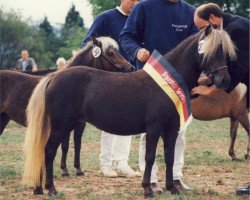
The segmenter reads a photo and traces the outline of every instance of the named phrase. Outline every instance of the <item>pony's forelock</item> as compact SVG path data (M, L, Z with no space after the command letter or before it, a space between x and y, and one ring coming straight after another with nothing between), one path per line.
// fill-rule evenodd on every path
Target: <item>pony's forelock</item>
M236 48L230 37L226 31L222 30L215 29L211 29L211 32L204 38L205 42L203 46L204 54L203 60L204 59L210 59L215 53L216 52L220 45L222 45L222 48L225 55L228 55L231 60L235 60L236 58Z
M107 48L111 46L117 49L118 51L119 49L119 47L116 41L110 37L99 37L95 39L99 40L98 41L102 43L102 49L104 52L108 49Z

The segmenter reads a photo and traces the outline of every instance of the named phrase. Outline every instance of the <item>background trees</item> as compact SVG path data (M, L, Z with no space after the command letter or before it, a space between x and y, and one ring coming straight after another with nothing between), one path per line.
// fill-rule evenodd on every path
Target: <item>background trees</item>
M239 14L237 15L243 16L247 18L249 17L249 1L247 0L187 0L185 1L195 6L196 7L200 5L205 3L212 2L216 3L221 6L224 10L226 12L234 14ZM95 16L101 12L108 9L113 8L118 5L119 5L120 0L112 0L114 1L108 0L88 0L92 5L93 8L92 11L93 16Z
M58 27L53 27L46 16L40 24L32 24L29 22L22 20L20 14L14 11L4 12L2 8L0 8L0 69L14 68L17 60L20 56L21 50L26 49L30 52L30 56L36 60L39 68L44 68L55 67L55 62L58 57L63 57L66 59L70 59L72 51L81 47L82 40L86 33L86 29L84 25L84 22L74 5L72 5L67 14L64 24ZM196 7L204 3L211 2L217 3L223 8L225 12L241 15L247 18L249 17L249 0L244 0L185 0ZM119 5L120 0L87 0L92 6L92 13L94 17L101 12Z
M12 10L11 12L4 12L0 7L0 69L5 69L14 68L17 60L20 56L21 50L25 49L30 52L30 57L34 58L39 68L51 68L55 67L55 63L58 57L65 57L65 59L69 59L73 50L80 48L82 40L86 32L86 28L84 26L84 21L80 16L79 12L75 10L75 6L72 5L65 19L65 23L60 27L53 27L45 16L44 20L39 24L31 24L26 21L21 20L20 14Z

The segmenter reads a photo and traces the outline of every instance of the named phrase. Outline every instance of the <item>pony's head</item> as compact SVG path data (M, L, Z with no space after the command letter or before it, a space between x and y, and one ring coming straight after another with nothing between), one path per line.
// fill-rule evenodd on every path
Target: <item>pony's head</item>
M81 65L84 65L107 71L125 72L134 71L135 67L128 62L125 58L123 58L119 52L119 48L117 43L116 42L116 41L109 37L102 37L94 38L92 37L90 41L86 44L84 48L78 51L69 64L69 67Z
M222 30L215 29L209 26L201 31L201 35L199 40L198 49L200 63L203 70L206 74L208 76L212 79L217 88L221 88L225 89L229 86L231 79L229 75L228 70L227 63L228 59L232 60L236 60L236 49L234 45L226 31Z

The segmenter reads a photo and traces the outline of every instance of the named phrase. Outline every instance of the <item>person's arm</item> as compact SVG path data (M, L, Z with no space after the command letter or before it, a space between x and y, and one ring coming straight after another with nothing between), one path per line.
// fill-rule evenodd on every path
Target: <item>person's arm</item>
M141 39L143 38L144 24L144 14L142 6L141 6L137 4L134 8L132 12L128 18L126 22L125 26L120 35L120 40L119 40L122 47L133 59L137 58L137 54L138 52L141 48ZM142 52L143 55L146 52L145 50L144 53ZM145 56L141 55L143 57Z
M21 67L21 63L20 59L19 59L16 64L16 65L15 69L19 70L23 69Z
M33 71L38 71L38 68L36 63L34 59L32 58L30 58L31 60L32 71L35 72Z
M99 14L101 15L98 15L89 29L84 39L83 39L81 47L83 48L89 40L92 37L96 37L106 35L105 32L105 28L104 30L105 24L105 16L103 14Z

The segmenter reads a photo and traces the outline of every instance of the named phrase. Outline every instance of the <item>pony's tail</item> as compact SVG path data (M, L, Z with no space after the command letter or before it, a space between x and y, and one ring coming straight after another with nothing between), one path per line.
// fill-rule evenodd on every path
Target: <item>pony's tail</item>
M53 76L53 73L42 79L35 88L31 97L30 98L29 103L26 110L27 122L27 129L26 133L24 146L25 158L25 164L23 178L23 184L31 184L36 186L40 186L40 175L44 173L45 167L45 147L48 141L50 133L50 120L45 110L45 99L46 89Z

